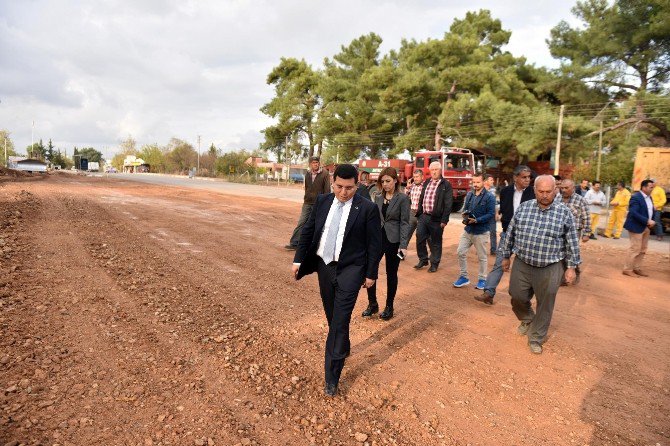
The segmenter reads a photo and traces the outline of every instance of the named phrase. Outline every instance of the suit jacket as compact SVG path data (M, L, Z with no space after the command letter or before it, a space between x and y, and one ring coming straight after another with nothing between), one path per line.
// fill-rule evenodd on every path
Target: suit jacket
M623 227L630 232L638 234L643 233L647 227L647 223L649 219L647 206L642 192L634 193L630 199L628 213Z
M365 278L377 280L379 263L381 259L381 222L379 210L375 204L355 193L347 220L341 249L337 265L338 285L350 290L355 286L360 288ZM336 197L331 193L326 195L319 195L308 219L303 228L294 259L294 263L300 263L297 279L316 271L321 259L317 256L317 252L324 227L331 206Z
M410 200L408 196L398 191L394 195L390 201L387 208L386 217L381 214L384 198L384 194L377 196L375 200L379 210L382 221L382 226L390 243L400 243L400 249L406 249L408 245L410 228L409 220L410 216Z
M452 209L453 199L453 190L451 184L446 180L443 177L437 187L436 196L430 220L447 224ZM428 185L433 179L430 178L424 181L416 215L418 218L423 212L423 203L426 189Z
M516 185L512 184L500 190L500 207L501 221L503 229L505 233L514 214L514 209L513 205L515 186ZM535 198L534 190L532 186L529 186L522 192L521 203L531 200Z

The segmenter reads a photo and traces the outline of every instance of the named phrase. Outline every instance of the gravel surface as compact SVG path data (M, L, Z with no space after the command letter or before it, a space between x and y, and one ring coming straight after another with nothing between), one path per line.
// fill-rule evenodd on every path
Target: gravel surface
M584 273L579 286L561 288L544 354L531 355L511 311L505 276L493 307L474 302L475 289L451 287L458 273L455 252L462 225L452 220L445 233L443 262L437 275L411 269L417 258L413 249L401 266L395 317L390 322L359 317L367 302L362 291L352 322L352 353L344 369L339 397L323 397L323 345L327 329L314 276L295 283L288 277L292 253L283 250L300 210L296 202L196 189L64 174L46 176L40 181L0 181L0 445L465 445L670 445L670 300L668 291L670 258L666 252L649 254L645 265L651 277L634 279L620 274L625 248L589 242L583 247ZM475 273L477 259L470 253L470 271ZM380 294L383 303L385 276L381 274Z

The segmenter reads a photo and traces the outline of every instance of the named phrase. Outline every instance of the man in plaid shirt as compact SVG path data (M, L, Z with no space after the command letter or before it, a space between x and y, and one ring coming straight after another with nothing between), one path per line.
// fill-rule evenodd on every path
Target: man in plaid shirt
M442 177L442 164L438 161L434 161L429 166L431 178L423 182L422 192L419 199L419 206L416 213L418 220L416 242L419 262L413 267L418 270L430 264L429 273L433 273L437 271L441 258L444 227L447 225L453 202L453 190L451 184ZM430 258L428 251L427 245L430 245Z
M408 239L410 241L417 227L418 221L416 214L419 206L419 201L422 190L422 185L424 178L424 173L420 168L416 168L413 173L412 183L406 188L405 192L410 198L410 231Z
M503 258L503 270L509 270L511 253L516 255L510 278L509 292L514 313L521 322L517 331L522 335L527 335L531 352L540 354L550 324L557 292L563 276L567 284L571 284L576 278L575 268L581 263L579 243L579 238L572 213L565 205L554 201L556 194L556 181L551 175L540 175L535 181L534 187L536 199L521 204L515 213L508 228L507 235L501 247ZM531 301L534 294L537 302L537 313L532 312Z
M571 211L575 220L576 229L578 234L584 243L588 242L591 232L589 209L588 205L583 198L575 192L575 185L572 179L563 179L559 187L560 193L554 200L563 204L568 207ZM575 270L576 272L575 285L579 282L581 272L579 264ZM562 281L563 286L568 284Z

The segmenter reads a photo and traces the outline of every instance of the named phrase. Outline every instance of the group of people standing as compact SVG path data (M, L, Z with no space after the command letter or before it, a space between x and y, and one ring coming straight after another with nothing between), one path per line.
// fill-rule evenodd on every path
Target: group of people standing
M417 271L427 267L430 274L438 270L442 255L443 231L449 220L453 204L452 186L442 176L441 163L435 162L429 166L430 177L425 180L422 170L414 171L413 180L403 192L395 169L389 167L380 172L375 186L371 187L365 177L359 185L357 167L345 164L335 167L331 194L329 175L320 170L318 160L313 158L305 185L305 200L298 224L287 248L296 250L291 271L295 280L317 271L320 293L329 328L325 351L325 394L336 395L344 362L350 353L349 326L359 289L366 288L369 303L361 316L370 317L379 312L377 285L379 262L385 258L387 290L384 308L379 317L386 321L394 316L394 302L398 286L398 268L405 256L410 239L416 230ZM453 286L461 288L470 283L467 265L467 252L474 245L479 262L476 288L483 291L474 299L491 306L504 271L511 269L510 289L513 310L520 322L518 332L527 337L531 353L541 353L552 316L555 298L560 285L569 285L578 280L581 261L579 240L588 241L592 231L586 200L581 197L571 180L565 180L558 186L553 176L539 175L531 188L531 170L526 166L518 166L514 171L512 184L501 189L499 210L502 232L498 243L496 231L497 203L492 178L476 173L472 179L472 190L466 195L462 211L463 232L460 237L457 251L460 273ZM488 271L488 255L496 253L494 268ZM537 299L536 313L530 307L533 296ZM512 254L516 256L512 267L510 260Z

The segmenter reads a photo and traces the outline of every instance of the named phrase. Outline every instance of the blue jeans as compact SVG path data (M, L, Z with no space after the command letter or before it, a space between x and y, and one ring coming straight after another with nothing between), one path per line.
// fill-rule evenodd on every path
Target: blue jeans
M657 236L661 236L661 238L664 234L664 232L663 227L661 219L661 211L655 210L654 209L653 219L656 223L654 227L656 237Z
M493 218L490 224L490 252L494 254L497 250L497 223L495 219L496 218Z
M493 297L495 296L497 286L501 280L503 275L502 263L503 259L502 251L501 250L505 240L506 234L505 232L502 232L500 236L500 240L498 248L496 252L496 258L494 266L487 276L485 285L484 292Z

